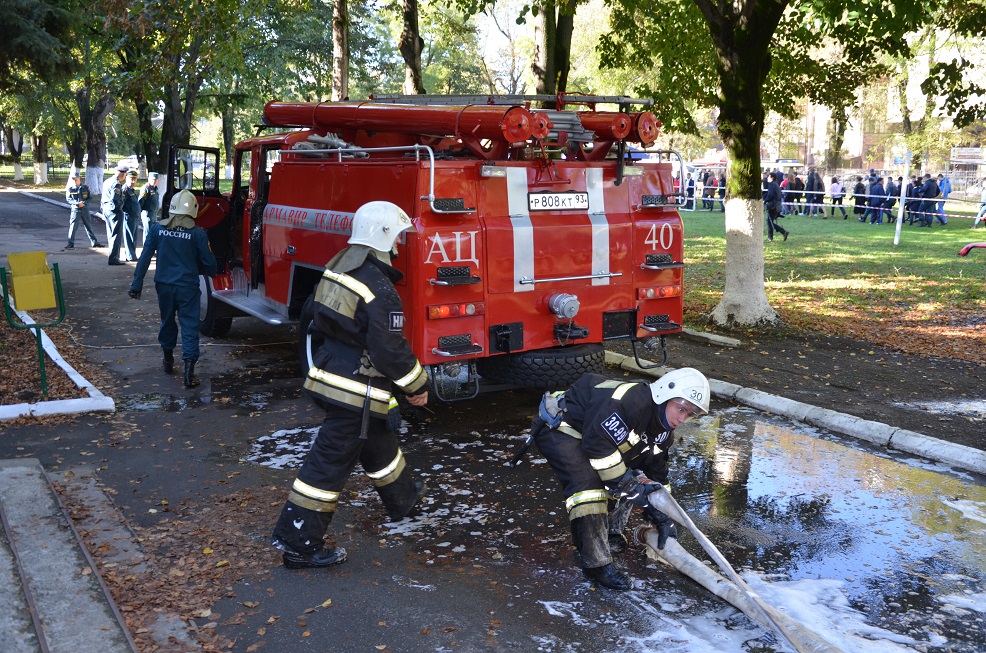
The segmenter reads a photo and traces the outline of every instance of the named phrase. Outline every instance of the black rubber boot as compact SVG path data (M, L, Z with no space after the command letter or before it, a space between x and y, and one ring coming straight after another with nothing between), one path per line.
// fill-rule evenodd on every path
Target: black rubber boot
M347 554L345 549L340 547L324 547L321 550L309 555L300 554L293 551L285 551L282 557L283 565L289 569L316 568L322 568L340 564L347 559Z
M195 387L199 385L199 380L194 376L194 371L196 360L192 359L184 360L184 386L187 388Z
M400 521L406 517L415 516L421 498L427 493L427 486L423 480L415 478L406 470L395 482L378 488L377 489L388 515L388 519L392 522Z
M173 350L163 350L163 369L164 373L169 375L173 373L174 363L174 359Z
M607 526L608 519L606 514L589 514L571 521L570 525L574 544L578 552L580 560L580 566L585 569L600 568L612 562Z
M584 575L596 584L609 589L620 591L626 591L632 588L632 583L628 575L620 571L612 564L608 564L600 567L590 568L583 569Z

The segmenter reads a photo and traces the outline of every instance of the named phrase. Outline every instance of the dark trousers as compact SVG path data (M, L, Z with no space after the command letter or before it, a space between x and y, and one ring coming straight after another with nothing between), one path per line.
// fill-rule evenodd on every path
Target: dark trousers
M773 240L775 230L785 236L788 232L775 221L779 216L779 212L768 207L765 220L766 220L768 231L768 239Z
M99 242L93 230L90 218L88 207L72 208L70 214L70 220L67 243L70 246L74 246L75 236L80 220L90 241L91 245L95 245Z
M551 430L538 435L536 442L539 449L548 461L560 483L565 497L573 541L581 559L581 565L585 568L599 567L611 563L612 559L608 541L608 494L598 473L592 467L579 439L556 430Z
M325 410L325 416L320 430L299 471L273 532L273 539L302 554L308 555L318 551L323 545L323 538L335 512L338 499L358 462L374 484L387 512L392 517L405 514L417 499L413 474L406 467L396 434L388 431L384 420L370 417L367 439L359 439L363 414L352 409L321 403Z
M831 215L834 217L837 206L846 220L847 218L847 213L845 208L843 204L843 197L833 197L832 202Z
M137 230L139 222L139 214L131 211L124 211L123 227L124 237L123 245L126 261L137 261L136 248Z
M106 206L103 206L103 214L106 226L107 242L107 246L109 250L108 262L114 263L120 261L120 251L122 243L122 233L123 229L122 210L107 210Z
M182 359L187 360L197 360L199 355L200 286L188 286L163 283L155 283L161 319L158 338L162 349L172 351L176 346L180 324L182 342Z

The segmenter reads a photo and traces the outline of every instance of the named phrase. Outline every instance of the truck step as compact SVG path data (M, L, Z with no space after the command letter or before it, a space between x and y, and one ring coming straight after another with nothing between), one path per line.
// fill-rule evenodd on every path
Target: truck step
M295 322L272 308L261 299L253 297L235 289L231 290L217 290L212 292L214 298L227 304L248 315L255 317L271 325L286 325Z
M137 649L85 548L61 507L46 475L37 458L0 460L0 515L2 519L2 537L0 543L0 626L4 641L3 650L12 652L69 651L76 653L135 653Z

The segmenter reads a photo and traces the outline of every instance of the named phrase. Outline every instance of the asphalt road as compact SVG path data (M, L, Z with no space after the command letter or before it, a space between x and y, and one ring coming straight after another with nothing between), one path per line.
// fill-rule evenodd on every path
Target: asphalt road
M206 340L197 370L203 385L190 391L160 371L156 305L149 281L141 302L126 297L134 266L106 266L106 250L62 250L69 210L7 191L0 195L0 252L45 250L60 267L73 337L109 378L100 388L117 401L117 413L27 422L3 429L0 458L35 457L63 482L62 499L74 514L139 643L163 651L194 651L191 633L217 651L707 651L774 650L760 629L687 581L656 568L635 548L623 560L637 584L625 595L596 590L582 578L572 558L560 492L543 462L506 470L503 466L536 406L536 391L485 395L472 402L408 412L403 446L410 465L431 484L423 516L389 525L369 483L354 476L329 535L349 551L349 560L339 568L296 572L285 570L266 541L294 471L256 463L258 441L305 439L282 432L317 427L321 414L302 393L295 371L293 331L266 327L253 320L235 320L230 335L221 341ZM84 498L71 479L92 476L100 497ZM114 527L97 528L96 519L109 513L118 521ZM137 552L122 562L120 551Z

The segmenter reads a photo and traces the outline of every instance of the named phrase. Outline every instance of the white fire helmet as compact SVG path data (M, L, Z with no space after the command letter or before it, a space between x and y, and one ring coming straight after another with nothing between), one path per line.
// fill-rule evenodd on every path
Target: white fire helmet
M361 206L356 212L353 219L352 234L347 243L353 245L364 245L382 252L391 252L400 234L405 231L415 231L414 226L407 214L399 207L391 202L383 201L371 201Z
M710 388L707 378L700 372L693 368L682 368L669 372L650 384L653 399L657 406L675 398L681 398L696 406L703 413L708 413L709 408Z
M170 201L169 210L169 215L187 215L194 219L198 216L198 203L196 198L190 191L183 189L174 194Z

